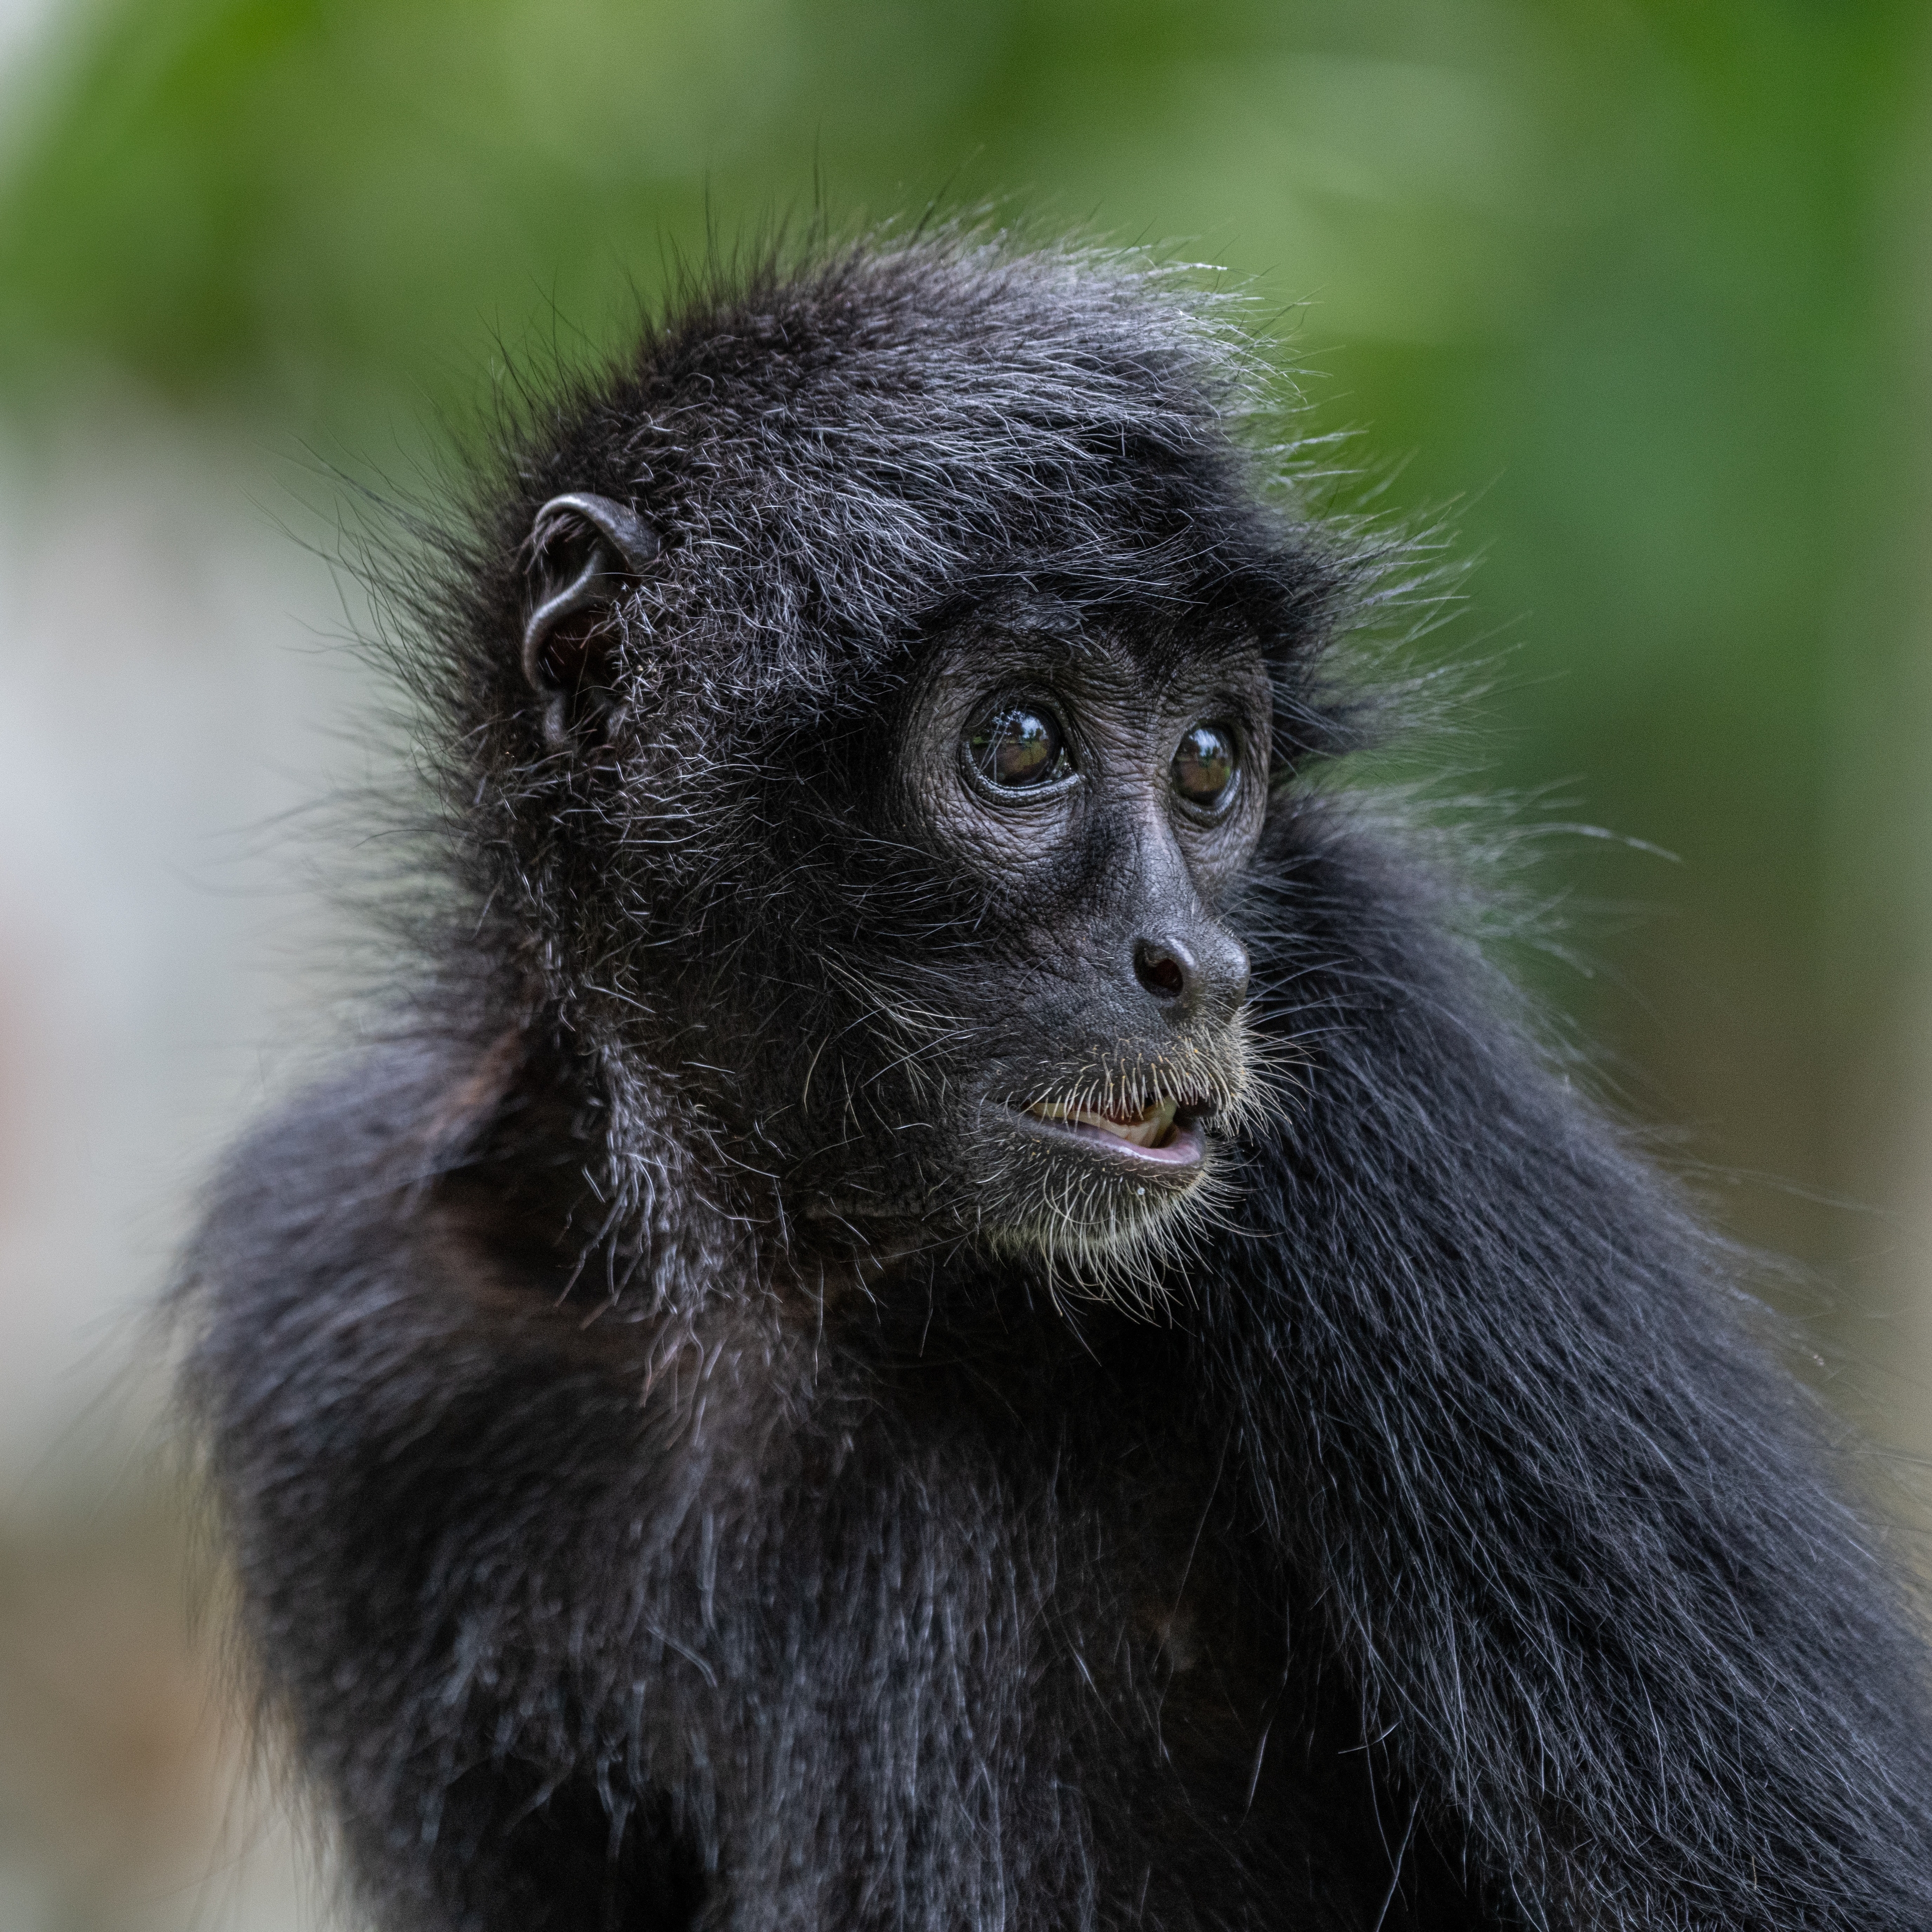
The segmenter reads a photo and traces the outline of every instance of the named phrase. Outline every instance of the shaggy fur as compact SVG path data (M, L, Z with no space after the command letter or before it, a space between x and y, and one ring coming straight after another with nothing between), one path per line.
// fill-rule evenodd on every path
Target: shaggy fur
M404 667L423 706L442 910L384 1040L242 1144L188 1264L189 1376L271 1704L326 1797L358 1895L382 1925L424 1932L752 1928L1893 1928L1932 1926L1932 1747L1925 1653L1868 1524L1827 1468L1818 1416L1755 1342L1736 1262L1526 1040L1506 990L1444 927L1441 884L1309 773L1358 733L1330 647L1390 586L1390 558L1278 507L1237 431L1257 392L1247 349L1216 302L1146 268L952 238L766 266L697 289L622 368L536 412L448 554ZM1244 1048L1273 1098L1218 1142L1214 1199L1117 1233L992 1234L919 1136L970 1070L1011 1049L975 986L1062 908L992 904L898 836L882 754L932 650L1018 586L1122 625L1178 660L1210 632L1260 638L1276 686L1275 764L1263 842L1228 915L1255 961ZM665 548L610 614L613 686L595 729L554 748L518 664L538 506L571 490L634 504Z

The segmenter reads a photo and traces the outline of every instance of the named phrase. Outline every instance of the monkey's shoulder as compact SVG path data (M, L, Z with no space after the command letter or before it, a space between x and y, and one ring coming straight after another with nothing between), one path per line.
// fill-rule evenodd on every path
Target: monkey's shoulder
M706 1216L699 1191L676 1171L676 1136L662 1164L613 1172L601 1130L610 1102L554 1045L514 1028L467 1038L397 1036L310 1084L238 1141L218 1175L182 1279L202 1359L232 1385L266 1352L347 1388L370 1412L411 1380L492 1386L500 1400L594 1382L631 1409L643 1390L688 1391L692 1359L755 1363L771 1385L807 1377L806 1316L772 1290L746 1231ZM670 1396L661 1392L650 1412L661 1418Z
M511 1219L500 1210L493 1220L477 1176L520 1076L519 1064L500 1039L477 1042L398 1037L363 1053L302 1088L235 1143L219 1170L184 1270L183 1294L207 1328L277 1322L293 1327L359 1320L393 1328L408 1313L440 1307L446 1320L466 1305L476 1314L542 1286L536 1257L496 1235Z

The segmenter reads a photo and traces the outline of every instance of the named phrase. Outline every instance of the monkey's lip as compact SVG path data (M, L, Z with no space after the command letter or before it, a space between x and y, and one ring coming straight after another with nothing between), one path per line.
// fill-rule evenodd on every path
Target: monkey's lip
M1057 1138L1064 1136L1090 1148L1104 1148L1134 1161L1172 1168L1197 1164L1203 1156L1202 1144L1192 1120L1178 1118L1184 1103L1172 1097L1150 1104L1127 1118L1060 1102L1037 1102L1026 1106L1023 1114Z

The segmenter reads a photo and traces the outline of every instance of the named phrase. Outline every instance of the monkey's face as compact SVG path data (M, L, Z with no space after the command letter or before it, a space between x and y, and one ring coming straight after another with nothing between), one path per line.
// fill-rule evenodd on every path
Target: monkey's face
M881 839L893 855L872 890L870 938L834 967L852 1010L819 1067L820 1102L804 1113L823 1132L838 1117L840 1213L915 1209L928 1226L1044 1255L1090 1286L1134 1286L1148 1250L1184 1230L1206 1203L1230 1132L1260 1091L1246 1008L1250 959L1227 914L1266 813L1271 692L1259 652L1250 644L1136 634L1031 599L944 635L893 719L896 762ZM856 1040L872 1065L855 1079Z

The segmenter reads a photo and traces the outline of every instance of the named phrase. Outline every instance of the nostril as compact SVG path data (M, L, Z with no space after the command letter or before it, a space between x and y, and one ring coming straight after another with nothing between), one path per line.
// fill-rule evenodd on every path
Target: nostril
M1142 976L1150 989L1167 997L1177 997L1184 988L1184 977L1178 965L1171 960L1163 960L1150 964Z
M1157 998L1170 1000L1179 998L1186 990L1188 976L1180 958L1173 949L1142 941L1135 948L1134 964L1136 977L1143 987Z

